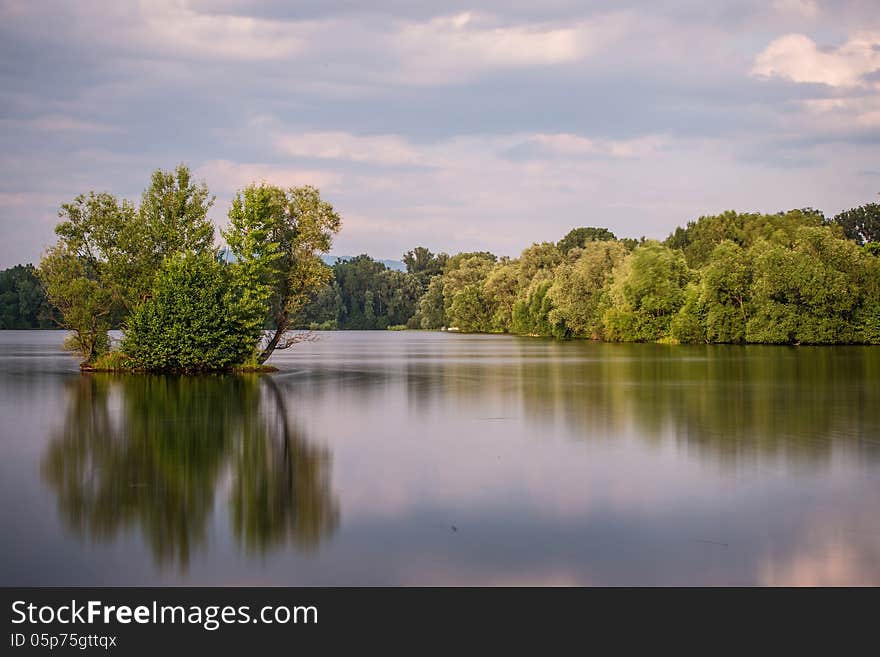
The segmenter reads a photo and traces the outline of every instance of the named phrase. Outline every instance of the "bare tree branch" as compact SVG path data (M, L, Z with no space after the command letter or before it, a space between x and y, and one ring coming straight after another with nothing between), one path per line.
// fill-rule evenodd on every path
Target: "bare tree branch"
M309 331L305 332L295 332L297 333L288 332L284 333L275 346L275 350L282 350L304 342L317 342L320 338L316 333Z

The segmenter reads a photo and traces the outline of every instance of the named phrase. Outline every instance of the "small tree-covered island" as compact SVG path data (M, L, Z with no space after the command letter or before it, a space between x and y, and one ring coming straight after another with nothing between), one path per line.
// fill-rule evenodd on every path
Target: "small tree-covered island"
M163 372L260 371L273 352L308 338L299 329L436 329L627 342L810 344L880 344L880 204L867 204L829 218L810 208L772 214L728 212L700 218L673 232L665 241L618 238L607 228L577 227L557 242L533 243L516 259L481 251L449 255L418 247L403 256L406 271L393 270L365 255L327 265L323 259L342 223L339 214L312 186L286 188L254 182L234 195L220 247L208 213L215 201L204 182L196 182L185 164L171 171L155 170L138 206L107 193L82 194L61 208L56 241L36 269L23 265L0 273L3 295L0 316L4 328L46 327L51 320L70 331L68 346L82 356L82 370ZM110 344L109 330L122 329L119 345Z
M284 189L266 184L254 184L238 192L232 202L227 229L220 232L229 247L224 251L215 247L215 229L207 214L214 201L205 184L195 182L189 169L182 164L173 171L155 171L138 208L107 193L88 193L61 207L57 243L47 251L37 271L49 303L57 309L62 326L72 332L67 345L83 357L83 370L186 372L271 369L263 365L274 350L295 344L299 336L288 334L292 318L331 274L319 254L328 251L341 219L314 187ZM109 330L116 325L123 329L123 338L117 349L110 348Z

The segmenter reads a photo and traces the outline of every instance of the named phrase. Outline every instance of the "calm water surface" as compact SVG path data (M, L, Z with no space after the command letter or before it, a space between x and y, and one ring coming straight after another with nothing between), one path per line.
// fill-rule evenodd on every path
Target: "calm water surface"
M0 585L137 584L278 585L623 584L880 584L880 348L686 347L555 342L523 338L412 332L348 332L321 334L321 339L276 355L277 375L189 377L80 375L75 358L60 351L60 332L4 331L0 333Z

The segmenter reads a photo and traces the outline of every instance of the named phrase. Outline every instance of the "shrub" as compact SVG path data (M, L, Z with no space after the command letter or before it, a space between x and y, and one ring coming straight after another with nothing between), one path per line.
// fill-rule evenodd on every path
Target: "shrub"
M210 256L189 253L167 259L156 278L152 297L140 304L130 318L125 333L122 349L137 369L168 371L203 371L228 369L253 357L261 335L259 318L250 316L243 310L251 306L241 303L240 293L232 283L229 271Z

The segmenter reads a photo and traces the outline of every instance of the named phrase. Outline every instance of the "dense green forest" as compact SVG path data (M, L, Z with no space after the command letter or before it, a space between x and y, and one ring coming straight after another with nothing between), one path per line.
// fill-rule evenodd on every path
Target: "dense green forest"
M36 274L33 264L19 265L0 271L0 329L20 329L53 328L57 326L53 320L53 312L46 298L45 292Z
M274 329L282 318L288 328L324 329L451 328L461 331L626 341L650 341L696 343L768 343L783 344L880 343L880 204L868 204L829 218L810 208L772 214L727 212L699 218L676 230L663 241L619 239L607 228L575 228L557 242L532 243L518 258L498 257L488 252L437 254L419 246L403 256L407 272L395 271L366 255L336 262L331 268L314 259L286 319L267 312L263 328ZM51 324L49 305L32 266L18 266L0 273L2 328L42 328ZM234 224L260 206L253 187L229 211ZM203 291L211 283L201 278L194 284ZM230 245L244 254L245 243Z
M381 328L405 324L407 328L453 328L460 331L627 341L653 341L695 343L760 343L783 344L880 343L880 205L869 204L827 219L817 210L806 209L770 214L729 212L700 218L676 230L664 241L619 239L606 228L575 228L557 242L534 243L513 260L484 252L434 255L422 246L404 255L407 273L393 272L366 256L333 266L334 275L302 311L296 325L304 328L345 329Z

